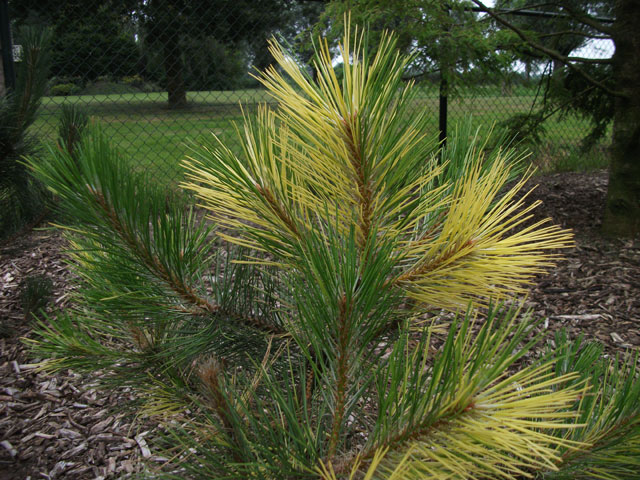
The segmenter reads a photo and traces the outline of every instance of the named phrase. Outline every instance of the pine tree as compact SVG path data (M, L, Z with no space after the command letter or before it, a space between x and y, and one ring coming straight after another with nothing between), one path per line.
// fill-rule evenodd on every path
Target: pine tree
M23 55L18 68L15 88L9 90L4 96L0 97L0 239L5 240L28 222L41 220L43 208L45 201L43 188L30 175L22 160L24 155L35 155L38 150L38 142L27 131L37 117L39 106L46 87L50 61L51 31L25 28L19 31L19 35L22 39Z
M385 34L376 52L368 52L366 34L347 29L341 47L344 75L339 82L328 45L321 40L316 47L316 80L275 42L270 49L280 68L271 67L258 78L280 103L275 111L264 107L237 129L243 150L235 152L216 138L195 148L184 164L189 176L183 187L196 196L215 226L190 205L189 196L164 192L133 171L97 130L85 138L73 154L52 148L48 161L30 164L36 175L57 195L70 219L67 228L73 266L81 282L73 311L41 322L34 348L50 357L44 368L110 369L112 382L132 384L143 395L145 412L180 419L171 430L167 448L180 447L179 473L158 472L155 478L384 479L633 478L640 459L640 388L634 360L603 361L601 347L557 335L554 349L531 363L523 357L543 340L531 315L507 304L540 272L553 265L557 249L571 246L571 234L546 222L529 222L534 204L519 194L532 172L510 183L519 155L511 148L490 147L478 137L452 138L442 153L426 133L430 112L409 115L416 92L401 77L411 58L396 53L394 36ZM446 310L457 313L452 321L439 313Z

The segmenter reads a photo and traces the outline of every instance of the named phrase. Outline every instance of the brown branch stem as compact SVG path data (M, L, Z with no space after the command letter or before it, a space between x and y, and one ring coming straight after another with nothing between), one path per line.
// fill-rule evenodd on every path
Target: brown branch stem
M271 191L267 187L263 187L258 184L255 184L255 187L258 191L263 197L266 201L272 210L276 215L296 237L301 237L300 233L295 223L294 222L276 199Z
M119 235L129 247L141 257L147 267L169 285L172 290L181 298L187 302L195 305L204 312L215 313L219 311L220 307L204 298L200 297L191 287L185 284L171 272L167 270L160 260L152 254L139 242L134 233L129 230L127 226L123 224L117 214L106 201L102 193L90 186L87 187L94 196L98 204L107 217L112 227Z
M397 283L411 281L417 277L422 275L427 272L436 269L459 252L465 248L473 246L475 242L471 239L460 245L456 245L447 252L424 264L415 268L409 270L395 279ZM465 256L472 252L468 252Z
M587 38L595 39L600 40L610 40L612 37L608 35L602 35L594 34L586 32L582 32L578 30L563 30L565 31L560 31L543 34L539 34L537 38L549 38L567 35L571 35L580 36Z
M479 0L472 0L481 10L485 12L493 18L499 23L511 30L523 41L532 48L541 52L549 57L558 61L565 65L570 69L582 76L585 80L601 89L610 95L617 97L624 97L623 93L618 91L613 90L602 82L593 77L582 69L577 66L572 62L571 58L564 55L555 50L546 47L530 38L519 28L505 19L493 9L488 7Z
M357 112L353 112L350 119L342 119L343 132L343 136L349 152L351 164L356 174L356 178L358 194L358 199L362 209L362 216L359 224L361 235L359 241L360 247L364 248L370 233L373 210L373 192L365 174L365 167L360 147L356 141L353 126L357 117Z
M348 350L349 344L349 325L350 307L346 301L346 297L344 293L339 302L338 327L338 340L337 373L337 383L334 398L335 402L327 456L330 462L333 460L336 454L340 431L344 417L345 411L348 364L349 354Z
M195 306L195 309L177 306L174 308L183 313L188 313L194 315L205 313L214 313L223 314L247 325L270 334L281 335L286 334L287 332L254 316L242 316L222 308L218 305L199 295L195 290L166 268L159 259L146 249L139 241L136 236L120 219L117 214L107 202L102 193L88 185L89 190L108 219L111 226L128 246L133 251L141 257L147 268L160 278L185 302Z
M240 435L236 430L233 420L233 414L222 386L222 381L221 377L224 364L213 357L198 369L197 373L202 383L205 387L207 396L210 401L210 406L220 420L225 431L236 446L241 449ZM236 451L233 452L234 459L238 462L243 462L245 459Z

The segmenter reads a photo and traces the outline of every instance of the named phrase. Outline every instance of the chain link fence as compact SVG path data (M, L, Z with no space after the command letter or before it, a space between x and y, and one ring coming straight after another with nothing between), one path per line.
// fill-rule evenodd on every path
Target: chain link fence
M517 139L523 140L524 146L532 150L532 160L542 169L571 167L586 168L605 165L608 160L608 146L611 141L611 130L607 126L602 136L590 142L590 135L596 127L591 118L583 113L568 113L562 108L571 102L580 102L584 105L588 100L578 98L592 93L594 89L590 84L570 92L557 93L560 88L557 78L571 73L559 63L546 59L534 58L527 61L517 61L512 64L512 70L504 73L496 82L469 87L468 91L449 101L448 122L459 120L470 114L478 125L497 125L505 129ZM590 39L571 55L594 59L609 58L613 55L614 46L610 40Z
M231 145L235 140L234 123L242 119L242 108L250 111L260 103L272 100L248 72L264 69L271 63L267 40L274 35L293 44L299 33L310 29L322 12L323 2L289 2L282 0L190 0L124 0L80 1L31 0L8 2L14 45L20 45L20 27L24 25L47 27L54 31L49 83L38 118L31 129L43 141L56 141L61 107L72 104L80 107L101 125L106 134L139 169L149 171L157 181L172 183L179 179L181 159L188 155L189 143L212 132ZM481 82L448 100L448 122L450 132L455 122L471 114L478 125L490 125L512 119L514 115L532 113L545 101L540 83L553 65L542 61L516 64L512 74L490 82ZM552 112L546 120L544 134L537 148L539 156L555 157L575 154L589 125L588 120ZM434 77L423 82L418 108L432 110L434 135L438 133L439 92L438 79ZM604 42L589 41L584 55L611 55L610 47ZM301 49L300 61L310 61L310 52Z

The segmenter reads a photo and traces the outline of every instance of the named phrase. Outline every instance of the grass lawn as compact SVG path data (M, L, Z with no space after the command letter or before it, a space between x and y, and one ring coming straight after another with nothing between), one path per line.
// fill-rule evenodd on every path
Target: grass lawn
M242 120L240 104L251 106L270 100L265 91L259 90L222 92L188 92L189 109L174 111L167 108L167 93L120 94L87 96L47 97L43 99L41 112L31 131L44 141L55 141L57 134L60 106L65 103L79 105L85 109L119 148L137 167L148 172L154 178L161 182L174 182L180 179L180 160L188 153L188 143L212 132L227 141L232 141L235 134L233 123Z
M57 136L58 121L60 106L65 103L73 103L82 106L103 128L105 132L128 158L139 168L148 172L150 176L162 183L174 183L181 178L180 162L188 153L188 143L212 132L220 137L228 144L236 143L234 125L242 119L240 103L250 110L260 103L272 101L265 90L188 92L189 109L177 111L167 109L167 93L145 93L58 97L44 97L39 118L30 131L46 142L53 142ZM504 96L495 88L471 92L467 97L449 101L449 125L452 130L455 121L470 114L478 125L489 125L503 120L514 114L528 111L534 98L534 92L526 89L517 89ZM547 150L553 155L566 155L574 149L588 128L588 122L572 117L565 118L555 117L548 121L544 148L537 153ZM438 95L436 89L424 89L416 99L416 109L430 109L433 113L432 129L435 135L438 128Z

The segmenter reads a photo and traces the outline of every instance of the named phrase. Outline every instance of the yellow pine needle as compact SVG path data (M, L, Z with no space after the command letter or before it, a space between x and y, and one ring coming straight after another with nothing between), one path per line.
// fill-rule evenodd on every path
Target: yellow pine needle
M362 463L362 459L358 456L355 460L349 473L348 480L360 479L365 480L372 480L380 464L387 452L389 448L381 448L375 452L372 458L368 463L365 473L361 471ZM317 466L315 470L320 476L321 480L336 480L345 478L344 475L337 476L332 463L325 464L322 460ZM387 480L398 480L402 479L402 465L398 465L396 469L398 472L394 475L390 477L387 477Z
M497 198L511 174L505 155L500 154L488 170L483 169L483 155L479 145L465 154L471 166L458 184L433 186L445 166L437 166L436 158L425 159L425 170L403 185L392 178L424 140L418 118L404 124L398 133L398 110L388 107L410 99L412 84L404 85L399 93L395 80L411 59L392 52L393 36L385 34L375 55L369 60L364 51L364 33L347 29L340 49L345 77L338 81L327 41L316 44L318 81L314 83L295 60L274 41L269 48L284 74L272 67L257 77L279 103L277 112L261 106L254 121L244 114L244 127L238 130L244 154L239 158L218 140L214 148L205 147L187 161L187 189L192 190L219 224L236 232L224 239L257 250L266 249L285 257L275 262L290 265L292 249L308 232L328 223L335 225L339 234L347 234L354 222L360 249L374 229L380 242L394 241L399 271L396 283L418 302L450 309L466 308L470 300L484 305L489 297L496 299L523 292L533 276L551 265L555 255L543 252L572 245L569 233L540 222L523 227L536 203L528 206L516 196L530 177L530 171L501 197ZM436 212L443 212L443 218L432 219ZM391 134L394 142L386 143Z
M474 395L470 406L454 419L435 426L422 438L414 439L396 451L389 452L382 461L381 472L392 475L401 467L405 479L419 478L444 479L452 478L469 479L492 477L510 479L532 476L531 469L556 470L561 460L558 451L559 447L572 449L583 448L585 444L571 441L545 433L559 428L574 429L583 426L566 420L575 418L575 413L566 411L586 392L584 385L557 389L567 381L576 378L575 373L554 379L550 373L548 379L538 383L540 372L550 369L548 365L538 368L531 368L517 375L517 383L510 378ZM464 387L442 409L441 416L453 410L458 402L471 390Z
M165 419L174 418L179 415L183 414L189 409L190 405L186 402L178 400L172 388L159 382L155 379L151 378L151 385L141 388L141 396L144 400L139 410L139 414L147 416Z
M528 213L535 205L524 208L522 200L513 202L514 195L520 190L530 174L526 176L513 187L489 210L491 202L507 179L509 168L499 158L485 175L480 175L480 161L475 165L461 184L454 191L450 209L437 239L427 245L417 245L407 253L419 258L411 269L400 277L409 291L409 295L425 303L452 309L464 307L471 298L482 304L482 297L500 298L510 294L524 291L524 284L550 264L553 255L540 253L544 250L562 248L571 245L569 233L553 226L543 227L544 221L525 228L508 236L503 233L525 221Z

